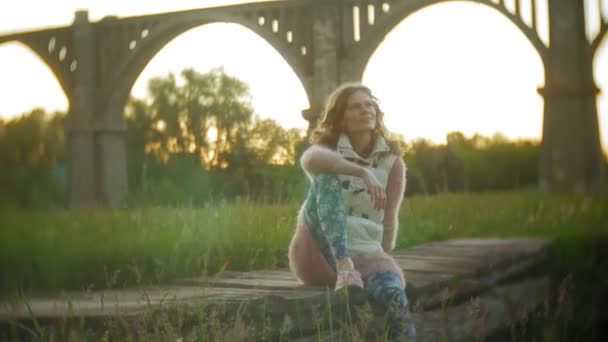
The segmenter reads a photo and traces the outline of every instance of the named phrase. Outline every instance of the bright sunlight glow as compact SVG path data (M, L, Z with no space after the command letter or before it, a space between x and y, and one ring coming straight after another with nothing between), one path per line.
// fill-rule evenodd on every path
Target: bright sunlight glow
M543 66L540 58L533 47L511 22L496 11L486 6L474 6L464 3L449 3L430 7L414 14L406 19L389 34L372 57L362 80L375 91L386 114L386 122L388 127L404 135L406 139L426 138L436 142L444 142L447 133L457 130L468 136L477 132L488 137L499 131L511 139L529 137L538 138L542 130L542 118L543 102L535 89L544 84ZM456 23L457 25L438 25L438 23ZM462 18L476 18L476 20L458 20Z

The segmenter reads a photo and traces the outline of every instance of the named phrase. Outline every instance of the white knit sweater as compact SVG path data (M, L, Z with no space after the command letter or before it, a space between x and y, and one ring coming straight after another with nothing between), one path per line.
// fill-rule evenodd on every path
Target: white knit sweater
M374 253L383 251L382 245L384 210L374 208L371 197L363 180L359 177L344 175L339 175L342 188L342 192L347 215L347 238L349 250L354 254L363 254ZM363 158L356 153L347 135L342 134L337 144L337 152L348 160L368 169L373 173L385 189L386 187L389 173L397 157L393 154L383 153L391 150L382 137L377 137L373 150L367 158Z

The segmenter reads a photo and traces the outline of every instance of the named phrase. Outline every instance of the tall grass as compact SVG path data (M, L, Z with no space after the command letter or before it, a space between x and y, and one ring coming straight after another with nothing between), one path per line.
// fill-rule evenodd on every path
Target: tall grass
M286 267L287 263L287 248L295 223L295 217L300 204L294 201L286 204L259 204L244 200L210 204L201 208L168 208L65 211L0 211L0 289L3 296L18 291L28 292L55 291L61 289L105 288L167 281L177 278L213 274L224 269L244 271L262 268ZM565 195L546 195L530 190L509 192L477 194L447 194L407 198L401 208L398 249L430 241L459 237L549 236L557 241L556 255L570 268L592 267L591 256L577 241L593 242L608 237L608 194L591 196Z
M591 196L573 195L546 195L530 190L494 193L477 193L445 194L429 197L416 197L405 201L402 207L398 245L402 247L432 240L440 240L457 237L477 237L542 236L556 237L573 234L593 235L608 233L608 194Z
M0 287L4 293L18 289L23 291L92 288L123 286L140 282L154 283L176 278L217 272L225 268L243 271L254 269L285 266L286 250L297 207L293 205L259 205L241 201L231 203L221 203L201 208L168 208L119 210L53 211L40 211L34 212L16 211L0 212Z

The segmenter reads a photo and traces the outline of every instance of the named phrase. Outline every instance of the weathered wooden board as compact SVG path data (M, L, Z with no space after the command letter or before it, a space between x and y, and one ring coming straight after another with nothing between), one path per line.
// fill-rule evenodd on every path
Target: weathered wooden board
M68 317L83 317L129 315L137 314L157 307L170 306L185 300L198 300L202 303L209 304L229 302L239 302L259 299L268 296L278 296L287 300L317 297L317 293L309 293L305 291L280 291L269 289L257 289L253 288L243 289L231 287L222 288L214 287L184 286L168 285L170 286L149 287L145 289L126 289L94 292L88 293L65 293L60 296L51 298L34 298L26 300L2 301L0 308L0 320L19 318L30 318L29 305L35 318Z
M413 318L416 323L418 342L438 342L442 341L465 342L486 340L488 335L500 329L508 329L511 322L518 322L527 317L547 299L547 293L550 285L548 277L543 276L531 278L517 283L498 286L491 291L486 292L470 301L433 310L413 313ZM353 331L337 329L334 333L325 332L295 339L294 342L313 342L350 341ZM384 340L368 336L364 340ZM383 324L380 319L376 324Z
M0 301L0 322L27 320L33 317L50 320L71 317L84 317L90 319L109 317L136 317L152 312L172 312L177 306L194 315L202 305L208 309L232 307L226 314L235 316L237 310L250 310L249 316L253 319L263 310L264 314L274 315L275 320L282 320L285 315L293 316L300 330L314 332L318 327L319 311L328 307L332 310L346 305L350 302L365 302L364 293L345 301L329 288L303 286L288 269L245 272L225 272L220 276L183 279L169 285L152 287L65 293L52 297ZM446 294L450 297L449 305L455 309L454 314L459 317L456 308L470 298L484 294L508 280L523 276L538 268L544 260L549 242L544 239L458 239L430 243L394 252L393 256L403 269L407 279L407 291L412 303L417 306L426 321L434 322L433 311L446 305ZM462 335L457 328L448 328L449 332L458 336Z

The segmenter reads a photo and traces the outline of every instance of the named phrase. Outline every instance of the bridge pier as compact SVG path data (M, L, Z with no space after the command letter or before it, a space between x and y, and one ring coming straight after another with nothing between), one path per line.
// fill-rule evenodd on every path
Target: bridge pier
M123 111L122 108L114 108L110 114L104 117L111 119L106 121L97 129L96 140L99 147L98 151L100 167L99 166L100 178L100 197L104 206L114 208L120 206L128 190L128 177L126 147L126 139L127 129L122 116Z
M600 144L597 105L597 96L599 92L593 77L593 49L589 46L585 33L584 7L582 2L567 0L553 0L549 2L550 26L550 47L545 64L545 87L539 90L545 101L543 128L540 162L540 189L549 192L573 192L582 193L598 191L602 188L604 160Z
M74 71L72 86L72 93L69 97L70 106L66 124L66 136L68 156L69 190L68 207L73 208L90 207L98 205L97 187L96 154L94 123L96 106L93 100L95 96L95 34L86 12L77 12L72 28L73 51L71 51L78 63L77 67Z
M116 207L120 205L127 191L126 143L125 139L126 129L122 116L123 110L122 106L109 103L101 90L97 70L98 62L96 36L86 11L76 12L75 22L72 27L73 53L77 66L74 71L72 94L70 98L70 109L66 124L70 184L68 206L71 208Z
M70 117L66 123L66 136L68 159L68 175L69 179L68 192L68 208L83 208L96 206L97 202L96 189L96 183L90 180L95 180L95 147L93 131L82 124L74 122ZM70 109L70 115L74 115L72 111Z
M317 121L322 118L326 100L329 95L339 84L339 64L338 47L340 34L337 19L341 14L338 7L330 2L317 6L312 9L312 52L312 78L309 103L311 107L303 113L304 118L309 121L309 133L316 127Z
M318 120L322 118L326 102L330 94L341 84L347 82L360 82L365 65L356 68L351 60L355 57L346 54L344 45L352 43L352 27L344 24L352 20L352 15L347 5L346 12L341 2L332 2L328 1L319 4L312 8L312 71L310 95L310 109L303 111L302 115L309 123L308 134L316 127Z

